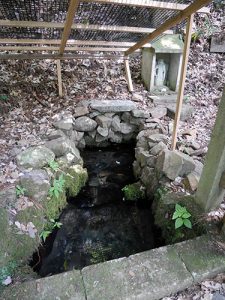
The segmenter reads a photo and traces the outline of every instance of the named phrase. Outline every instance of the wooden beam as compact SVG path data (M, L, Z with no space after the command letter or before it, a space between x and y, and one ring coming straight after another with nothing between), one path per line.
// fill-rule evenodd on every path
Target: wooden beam
M62 36L61 44L60 46L59 53L62 55L64 52L67 42L67 41L69 38L72 28L74 17L80 2L79 0L70 0L70 3L69 8L67 14L65 25Z
M135 44L134 42L118 42L110 41L84 40L68 40L66 45L74 46L72 45L79 46L104 46L123 47L129 47ZM38 45L60 45L61 41L62 40L57 40L37 39L0 39L0 44L14 44L18 45L23 44L28 44L33 45L31 44ZM149 43L147 46L151 46Z
M190 50L190 46L192 33L192 28L194 16L194 14L193 14L188 18L188 22L187 24L185 41L183 57L180 80L178 92L176 107L175 119L174 122L172 138L172 150L176 150L177 135L180 118L183 100L184 92L184 88L186 76L188 60Z
M128 55L132 53L136 50L141 48L142 47L147 43L151 42L151 41L159 36L167 30L172 27L183 21L192 14L194 13L201 8L211 2L211 0L204 0L198 1L200 0L196 0L184 10L172 18L168 20L153 32L149 34L144 38L134 45L135 46L130 47L126 53L126 55Z
M153 1L149 0L95 0L94 2L96 3L113 4L124 5L141 7L148 8L154 8L179 11L186 9L188 5L170 2ZM210 9L206 7L205 7L198 10L198 13L210 13ZM92 0L82 0L82 2L92 2L94 1Z
M75 54L65 53L62 57L59 53L55 54L51 53L39 54L28 53L24 54L25 53L21 54L0 54L0 60L7 60L11 59L20 60L40 60L51 59L55 60L59 59L61 60L80 59L124 59L124 55L120 54L120 55L117 54L97 55L93 53L91 54Z
M131 75L129 63L129 59L127 58L125 58L125 67L126 77L128 85L128 88L129 92L133 92L134 88L133 90L133 85Z
M62 97L63 95L62 86L62 82L61 67L61 63L59 59L56 61L57 65L57 72L58 84L59 96Z
M122 26L100 25L93 25L77 24L73 24L71 28L74 30L78 29L83 30L104 31L122 32L141 33L151 33L155 31L155 29L153 28L134 27L126 26ZM64 23L45 22L27 21L18 21L0 20L0 26L11 27L32 28L50 28L63 29L64 27ZM164 34L173 34L173 30L168 30L164 32L166 33Z
M33 39L0 39L0 45L3 46L5 45L3 44L27 45L27 44L32 45L43 45L41 46L48 45L59 45L61 44L61 40L57 40ZM116 46L114 47L128 46L128 47L133 45L136 43L126 42L112 42L102 41L74 40L68 40L66 45L74 46L72 45L79 46L86 46L84 45L91 46Z
M60 48L53 46L45 46L47 47L41 46L0 46L0 51L56 51ZM103 47L67 47L63 50L68 51L87 51L94 52L92 51L109 52L114 52L112 51L119 52L125 52L128 48L129 47L124 48L112 47L113 48Z

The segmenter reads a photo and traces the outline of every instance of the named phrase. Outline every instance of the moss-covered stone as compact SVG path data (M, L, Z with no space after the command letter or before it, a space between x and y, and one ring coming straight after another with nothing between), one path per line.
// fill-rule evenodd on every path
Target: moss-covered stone
M82 187L84 186L88 178L87 170L83 168L79 165L73 165L67 169L67 171L65 175L65 186L68 197L76 197Z
M202 220L202 214L201 210L196 203L193 196L188 196L180 193L166 192L165 191L157 194L154 200L153 205L153 209L155 221L156 225L161 228L163 238L167 244L178 242L193 238L200 235L206 231L206 224ZM191 215L190 220L192 224L192 229L187 228L183 226L175 230L175 221L171 219L175 210L175 206L177 203L186 208Z
M43 204L44 209L47 220L52 219L56 219L59 217L60 213L65 206L66 206L67 202L65 191L57 197L55 195L47 197Z
M140 182L135 182L137 183L130 184L125 186L122 190L124 193L125 200L132 201L136 201L145 197L145 189L141 184Z

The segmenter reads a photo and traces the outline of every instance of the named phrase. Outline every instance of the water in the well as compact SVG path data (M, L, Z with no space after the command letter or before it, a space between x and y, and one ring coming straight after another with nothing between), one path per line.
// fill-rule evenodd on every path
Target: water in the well
M153 233L152 219L150 207L150 203L144 200L137 202L124 201L121 189L127 184L135 182L132 170L132 164L134 160L133 148L130 145L125 147L121 146L116 148L104 149L85 150L82 154L89 176L89 181L77 197L73 199L68 199L68 205L61 214L60 221L63 225L48 241L44 251L40 249L41 263L38 268L40 276L44 276L74 269L80 269L88 265L126 256L149 249L154 248L155 244Z

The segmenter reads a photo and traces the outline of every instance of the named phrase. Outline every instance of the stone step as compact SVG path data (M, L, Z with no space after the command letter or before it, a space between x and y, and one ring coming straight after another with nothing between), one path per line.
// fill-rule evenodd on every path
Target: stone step
M128 100L118 100L112 99L114 100L92 100L82 101L82 105L85 106L89 106L91 110L96 110L102 113L121 112L127 112L133 110L137 108L136 104L132 101Z
M184 121L190 118L192 115L194 111L194 109L191 105L187 104L183 104L182 106L180 118L181 121ZM177 104L170 104L166 106L167 108L167 114L170 118L175 119L176 105Z
M54 276L44 278L7 288L0 297L0 299L9 300L15 299L32 300L94 300L141 299L156 300L170 295L225 271L225 259L223 253L219 253L213 242L205 235L192 240L151 250L133 255L127 258L122 258L86 267L80 271L76 270L59 274Z
M171 104L175 104L177 100L177 94L174 94L170 95L164 95L154 96L150 96L150 100L156 105L168 106L166 105Z

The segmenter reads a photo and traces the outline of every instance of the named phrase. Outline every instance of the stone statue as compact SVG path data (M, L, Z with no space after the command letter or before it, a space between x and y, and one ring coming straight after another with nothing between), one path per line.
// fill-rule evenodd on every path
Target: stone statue
M157 86L163 86L165 84L167 72L168 67L166 63L165 63L163 59L159 59L156 64L155 76L154 85Z

